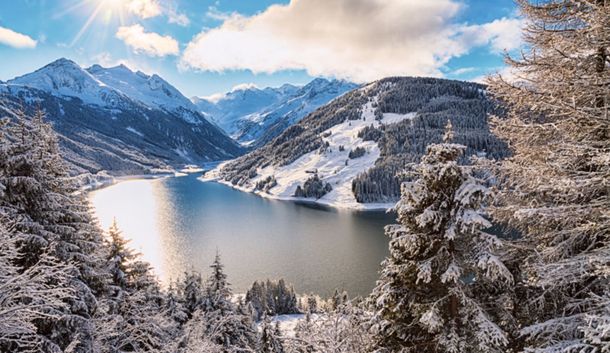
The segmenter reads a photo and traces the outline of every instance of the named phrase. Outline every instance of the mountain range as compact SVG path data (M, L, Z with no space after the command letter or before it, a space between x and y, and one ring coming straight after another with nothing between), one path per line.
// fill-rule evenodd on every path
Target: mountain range
M224 94L211 97L193 97L192 100L201 113L220 127L241 144L254 147L262 146L277 136L287 128L318 108L341 95L358 87L356 84L341 80L329 80L322 78L317 78L302 87L286 84L276 88L267 87L262 89L251 85L242 85Z
M0 84L0 111L9 116L22 106L27 110L35 107L43 109L59 136L61 146L74 174L107 170L115 174L133 174L146 173L158 168L233 158L243 153L243 148L216 126L208 121L193 103L170 84L157 75L148 75L139 71L135 72L123 65L107 68L95 65L85 69L70 60L61 58L35 71Z
M474 83L430 78L391 77L360 86L349 82L317 78L303 86L285 84L279 87L261 89L251 85L243 85L223 94L205 98L187 98L159 76L131 70L123 65L107 68L97 65L84 69L69 59L59 59L35 71L0 84L0 114L12 116L23 107L27 110L42 108L59 136L60 145L73 174L94 173L105 170L115 175L151 173L156 170L222 160L230 160L212 173L216 178L243 189L262 193L275 198L312 198L319 202L339 206L358 207L363 204L385 208L399 197L402 178L400 171L417 162L428 144L441 141L445 125L449 119L455 130L456 142L467 146L466 157L479 153L502 159L508 152L508 148L488 131L487 116L494 111L494 104L486 97L485 86Z

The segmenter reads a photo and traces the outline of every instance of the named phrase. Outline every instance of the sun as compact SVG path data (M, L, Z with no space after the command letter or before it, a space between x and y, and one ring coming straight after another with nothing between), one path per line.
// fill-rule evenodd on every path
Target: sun
M127 10L132 0L82 0L64 11L60 15L73 11L79 8L92 8L91 12L88 16L86 21L83 25L70 44L71 47L78 41L95 20L100 20L109 25L113 20L118 18L121 25L124 24Z

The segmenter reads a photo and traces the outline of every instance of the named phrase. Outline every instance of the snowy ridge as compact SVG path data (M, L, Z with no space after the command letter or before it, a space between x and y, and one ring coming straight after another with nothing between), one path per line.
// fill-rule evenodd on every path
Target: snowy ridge
M205 181L214 180L246 192L251 192L264 197L281 200L304 201L325 205L337 208L367 210L385 210L393 207L395 203L357 203L352 190L352 181L356 176L372 167L381 154L376 141L364 141L357 136L360 129L371 125L378 127L382 124L388 125L397 123L407 119L413 119L417 113L397 114L384 112L382 121L375 120L373 104L374 99L363 106L361 120L347 120L328 129L322 133L324 142L328 142L328 148L322 153L318 150L310 152L302 156L292 163L281 167L273 165L257 169L258 175L250 181L247 185L239 186L234 185L229 182L218 179L218 173L224 163L200 179ZM329 183L334 189L319 199L294 197L295 189L315 172L324 183ZM277 185L270 189L268 193L254 189L257 182L265 179L272 175L277 180ZM365 148L366 152L364 156L349 160L349 152L357 147ZM343 151L338 147L343 145Z
M92 75L102 83L137 101L141 102L147 106L165 110L170 112L177 113L184 119L192 123L197 123L196 113L197 108L189 99L182 95L179 91L156 74L148 75L140 71L134 72L122 64L121 65L109 68L104 68L99 65L94 65L85 70ZM189 110L192 114L188 114Z
M44 91L56 96L66 98L75 97L87 104L109 109L119 110L124 107L126 100L150 109L160 109L179 116L186 121L192 124L200 124L204 118L199 114L196 106L175 88L156 74L148 75L140 71L135 72L123 65L109 68L105 68L97 64L85 69L69 59L61 58L33 72L8 81L9 84L34 88Z
M61 58L39 69L32 73L24 75L8 81L9 84L36 88L50 93L57 96L70 97L75 97L81 99L84 103L102 106L114 107L118 105L119 99L128 97L119 97L123 95L111 88L90 74L72 61L64 58Z
M329 80L318 78L301 87L286 84L276 88L267 88L261 89L250 86L239 87L225 94L212 97L191 98L202 114L218 125L236 140L245 145L261 145L278 135L286 128L296 123L308 114L341 95L356 88L356 84L338 80Z

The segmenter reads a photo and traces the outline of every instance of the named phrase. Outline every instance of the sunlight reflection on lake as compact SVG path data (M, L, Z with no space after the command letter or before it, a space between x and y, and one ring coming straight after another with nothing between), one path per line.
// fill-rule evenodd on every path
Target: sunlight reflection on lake
M379 264L387 254L387 238L383 233L383 226L393 221L393 216L381 213L360 213L323 210L289 202L268 200L212 182L204 183L197 180L195 175L155 180L137 180L127 181L90 193L90 199L101 226L107 230L115 217L120 228L132 247L142 254L144 260L149 261L164 284L182 275L185 270L196 269L206 277L217 248L220 252L235 292L244 292L254 280L283 277L301 292L314 292L325 295L331 294L334 288L343 288L355 295L366 295L372 288L378 275Z

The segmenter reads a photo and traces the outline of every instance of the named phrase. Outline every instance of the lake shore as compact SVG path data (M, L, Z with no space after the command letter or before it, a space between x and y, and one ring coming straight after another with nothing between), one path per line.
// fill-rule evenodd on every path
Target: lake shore
M225 180L219 179L213 172L211 176L202 176L197 179L203 182L214 182L222 184L242 192L253 194L268 199L320 206L327 207L338 210L346 211L369 212L388 212L394 207L395 203L370 203L366 204L356 203L351 203L347 204L328 200L308 198L292 197L287 197L275 195L250 188L235 185Z
M218 177L216 167L225 161L210 162L207 166L213 169L196 166L190 166L177 170L164 170L157 173L127 175L121 176L112 176L104 172L93 175L92 174L77 176L84 179L90 179L86 182L81 182L80 192L89 192L99 190L125 181L138 180L151 180L186 176L190 174L201 173L208 170L207 174L197 177L200 182L215 182L229 187L239 191L256 195L263 198L309 205L343 211L368 212L389 212L394 207L395 203L370 203L364 204L355 202L349 203L343 203L336 200L331 200L308 198L279 196L251 188L235 185Z

